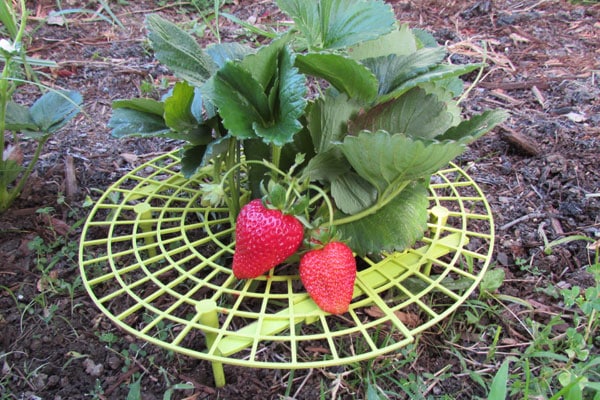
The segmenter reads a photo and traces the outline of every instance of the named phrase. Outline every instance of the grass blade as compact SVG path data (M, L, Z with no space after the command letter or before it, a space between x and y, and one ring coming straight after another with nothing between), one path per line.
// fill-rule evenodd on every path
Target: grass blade
M275 39L278 35L276 32L264 30L247 22L242 20L231 14L222 12L219 15L239 25L256 35L261 36L272 39Z
M18 30L17 27L17 23L15 17L15 10L10 7L8 2L2 1L0 4L0 21L7 31L11 39L14 39L17 35Z
M124 29L123 25L118 18L113 12L112 10L105 0L99 0L100 3L105 12L109 15L118 26L122 29Z

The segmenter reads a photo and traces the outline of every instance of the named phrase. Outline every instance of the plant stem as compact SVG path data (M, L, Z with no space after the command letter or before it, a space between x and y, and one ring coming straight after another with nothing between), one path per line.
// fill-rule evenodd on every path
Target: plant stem
M7 56L0 80L0 153L1 157L0 168L0 212L4 211L8 206L8 169L7 160L4 159L5 144L6 114L8 99L11 95L9 85L10 66L11 58Z
M25 0L20 0L21 13L21 17L20 24L17 34L15 38L15 43L21 43L23 35L24 35L27 18L27 11L26 7Z
M310 184L307 189L315 190L318 194L315 198L311 199L310 203L312 203L318 199L318 197L322 197L327 207L328 213L328 219L327 226L331 226L335 225L334 216L333 206L331 201L326 192L321 188L319 186Z
M6 206L7 209L20 194L25 185L37 162L41 154L41 152L45 144L51 135L49 134L40 139L36 148L36 150L32 159L29 163L26 169L22 174L16 186L9 191L7 190L8 197L6 204L2 203L2 207ZM4 211L6 210L0 207L0 212Z
M16 187L9 191L8 186L10 182L8 182L8 161L4 159L5 145L6 116L7 106L9 101L12 97L14 89L9 81L11 73L11 55L7 55L0 80L0 154L2 158L0 160L0 212L4 212L12 203L22 189L29 174L31 173L33 166L39 157L41 150L40 148L36 149L36 154L33 161L27 169ZM19 28L14 39L15 46L20 44L25 31L27 16L27 12L25 0L20 0L21 14ZM23 58L24 65L28 66L26 60L24 48L20 46L20 53ZM45 143L47 139L42 142Z
M597 310L593 309L589 317L588 322L585 333L584 338L585 343L588 344L589 338L590 340L590 335L592 332L592 326L595 321L596 323L596 311Z
M219 22L219 15L220 9L221 3L220 5L220 0L214 0L214 5L213 3L214 8L215 22L215 31L214 29L216 40L217 38L217 43L221 43L220 31Z
M325 224L327 226L332 225L334 226L341 225L357 221L365 217L375 213L385 206L397 196L401 191L405 189L410 182L408 181L404 181L393 190L386 190L377 202L372 206L361 211L357 213L337 220L333 220L333 222Z
M20 46L19 52L22 59L23 67L24 67L27 79L32 80L39 83L36 75L32 69L31 65L28 63L26 53L25 46L22 45L22 39L24 35L27 21L28 13L26 7L25 0L20 0L21 16L19 28L17 34L15 38L15 44L19 44Z
M471 85L468 88L460 97L457 101L457 104L459 104L467 98L470 93L478 84L482 77L487 57L487 44L484 40L482 43L483 47L483 54L482 65L479 69L478 73L475 79Z
M230 216L234 222L240 210L240 200L239 196L240 192L240 181L239 174L235 175L231 174L227 177L230 190L230 196L226 197L229 199L228 203L228 207L230 211ZM238 140L232 139L230 142L227 156L226 167L228 172L235 164L236 166L238 161L239 147L240 145Z
M273 144L272 147L272 162L275 166L276 168L280 168L279 167L281 156L282 147Z
M271 161L275 168L279 169L279 166L281 157L281 153L282 147L274 144L271 145L271 150L272 154L271 157ZM271 173L271 179L276 182L277 175L276 171L273 170Z

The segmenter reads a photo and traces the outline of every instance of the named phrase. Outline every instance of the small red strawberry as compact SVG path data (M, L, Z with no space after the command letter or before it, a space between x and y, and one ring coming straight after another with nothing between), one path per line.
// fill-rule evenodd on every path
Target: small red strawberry
M299 271L301 280L309 295L322 310L334 314L342 314L347 311L352 300L356 271L356 262L352 251L346 244L334 241L327 244L322 248L309 251L301 257Z
M302 242L304 233L303 226L299 220L293 216L284 214L279 210L266 208L260 199L255 199L244 206L237 217L236 226L236 242L232 268L235 276L240 279L256 278L281 263L296 252Z

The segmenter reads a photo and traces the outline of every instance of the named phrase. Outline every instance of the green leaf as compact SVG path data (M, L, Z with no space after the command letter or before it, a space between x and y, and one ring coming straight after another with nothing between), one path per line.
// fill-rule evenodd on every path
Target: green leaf
M355 173L351 172L338 175L337 178L332 180L331 185L331 193L336 205L343 213L351 215L359 212L375 204L377 197L377 190L367 181Z
M272 206L277 209L283 210L286 205L286 188L282 185L278 183L272 182L274 181L269 181L268 191L268 195L267 199Z
M262 197L261 184L269 180L271 170L266 165L260 164L248 164L248 179L249 187L254 198ZM257 139L244 140L244 151L248 160L259 160L269 159L271 154L271 148L263 141L257 138Z
M255 122L253 126L256 133L267 143L272 143L279 146L292 142L294 134L298 132L302 127L299 118L303 115L306 105L306 80L304 75L300 74L294 66L294 56L285 46L279 54L276 84L269 93L272 120L266 124Z
M562 354L558 354L553 351L538 351L536 352L528 353L528 357L533 359L534 358L539 358L546 359L563 363L565 363L569 361L568 357ZM549 362L547 361L542 361L545 362Z
M214 102L214 86L215 76L213 76L200 88L196 88L196 91L198 100L195 100L195 104L193 106L193 110L195 110L197 106L197 101L201 99L202 104L200 105L202 106L201 110L204 114L200 116L201 118L196 117L198 120L203 119L207 120L214 118L221 118L218 114L217 106Z
M267 97L261 85L254 79L250 73L237 63L229 62L217 72L213 83L214 89L213 100L219 109L225 127L230 131L232 135L241 138L252 138L256 136L253 126L254 123L259 121L265 125L270 118L270 111Z
M146 21L149 32L148 36L155 52L155 57L162 63L171 69L176 76L186 81L195 86L200 86L216 71L217 67L211 58L199 45L191 35L181 29L175 24L155 14L147 16Z
M20 173L26 169L23 166L19 165L17 161L12 159L8 159L4 160L0 160L0 176L3 180L3 182L7 182L9 184L16 180Z
M232 42L230 43L220 43L208 45L205 49L206 53L209 55L218 68L222 67L229 61L236 61L244 59L248 55L255 51L249 47L236 42Z
M108 123L108 127L112 129L112 136L119 138L133 136L156 136L163 135L171 131L164 121L162 115L126 108L118 108L114 110Z
M279 66L279 61L280 55L286 46L288 40L285 36L272 42L268 45L261 47L256 54L249 55L242 60L241 63L245 70L251 73L253 78L261 85L264 93L269 93L277 81L277 70Z
M458 125L450 129L435 139L442 140L454 140L468 143L473 141L503 122L508 118L508 113L503 110L488 110L481 114L473 116L468 120L463 121Z
M487 385L479 371L475 372L476 371L469 371L468 374L469 378L471 379L482 387L482 388L487 389ZM465 314L467 317L472 316L472 319L473 323L468 317L467 322L467 323L472 324L479 322L479 318L474 316L473 316L474 315L466 310L465 309Z
M328 181L330 182L336 179L341 175L351 171L351 167L350 165L339 148L331 148L317 154L309 160L308 165L302 170L303 178L307 178L312 181Z
M389 93L408 80L429 70L434 67L442 61L446 52L442 46L435 48L424 48L407 55L398 55L394 54L386 56L366 59L361 61L375 74L379 82L379 94L382 95Z
M11 57L11 61L19 65L28 64L31 66L36 66L50 68L58 68L58 64L52 60L42 59L31 57L26 56L26 57L21 56L19 57ZM6 57L0 53L0 62L5 63L6 61Z
M315 153L309 131L305 128L304 128L294 135L293 142L288 143L282 148L279 167L284 171L288 170L292 165L297 164L297 158L300 154L304 157L304 161L299 168L303 169L311 158L314 157Z
M141 387L141 377L135 381L130 383L128 387L129 387L129 389L126 400L142 400Z
M364 130L374 131L383 130L393 133L402 133L409 137L430 139L439 136L448 130L455 122L454 116L448 112L447 104L439 100L435 94L429 94L423 89L415 88L399 98L389 102L381 104L370 109L353 119L349 129L355 133Z
M191 111L190 97L190 90L193 96L198 91L185 83L178 83L176 93L163 102L147 99L116 100L112 103L113 113L108 123L109 127L113 129L112 133L113 137L148 136L159 136L188 141L193 144L205 144L212 139L210 128L197 123ZM167 114L173 129L179 129L180 131L170 129L165 120Z
M116 100L112 102L112 108L115 109L123 108L130 109L146 113L157 115L162 117L164 113L164 102L158 101L153 99L141 98L133 99Z
M112 106L115 111L109 122L109 127L117 128L112 134L117 137L130 136L164 136L187 141L196 144L207 144L206 136L211 134L206 126L199 125L199 121L202 121L202 94L199 88L195 88L184 82L178 82L170 95L164 102L145 98L113 101ZM168 127L173 129L172 133Z
M176 131L170 130L159 135L160 136L177 140L182 140L187 142L192 145L206 145L214 140L212 133L213 133L212 129L209 125L201 124L192 129L185 131Z
M204 154L203 159L200 165L201 166L208 164L209 161L223 155L227 154L230 147L231 140L235 140L229 135L214 140L209 143Z
M193 384L189 383L178 383L168 388L163 395L163 399L161 400L171 400L174 392L174 390L188 390L193 389L195 388Z
M374 385L370 382L367 383L366 400L380 400L385 398L381 396L380 396L376 385Z
M193 96L192 101L190 106L190 110L191 114L195 120L199 122L204 120L203 111L204 113L203 104L203 98L201 88L195 87L193 92ZM207 119L211 119L210 118L207 111Z
M360 42L373 39L389 32L394 28L396 21L394 13L391 7L382 1L348 0L327 0L317 1L295 0L277 0L278 6L294 20L298 29L303 33L307 40L310 48L334 49L348 47Z
M438 44L434 36L429 32L418 28L416 28L411 30L416 39L418 48L427 47L437 47Z
M490 387L490 391L488 397L489 400L504 400L507 398L508 390L508 382L509 362L505 360L502 365L494 377Z
M7 104L5 124L6 129L13 131L20 131L25 130L34 131L38 129L38 127L35 123L31 117L28 107L19 104L12 101L9 101Z
M438 100L445 103L447 112L452 116L451 126L457 126L462 120L461 116L462 110L458 102L454 100L455 94L452 87L448 86L453 84L450 80L444 80L442 81L435 81L422 84L418 86L428 94L432 94L436 96ZM459 83L462 89L462 82L459 78L455 78Z
M2 1L0 4L0 21L5 28L9 35L10 39L15 39L17 35L18 30L17 23L15 16L15 12L14 8L10 6L8 1Z
M41 131L45 133L52 133L60 129L79 113L80 108L79 106L83 101L81 94L75 91L51 91L46 93L36 100L29 110L31 118Z
M452 98L455 98L461 95L464 91L464 84L463 80L456 76L452 76L444 79L440 79L430 82L435 85L443 87L452 94Z
M378 103L382 103L398 97L421 84L435 81L448 79L466 74L475 70L481 68L482 64L450 65L443 64L432 68L400 84L391 90L386 94L381 96L377 101Z
M203 164L203 160L207 149L207 145L194 145L192 146L187 146L183 148L182 156L181 161L181 171L184 177L188 178L192 177Z
M386 56L393 54L398 55L407 55L417 51L417 46L415 38L410 28L405 24L398 29L391 32L376 39L360 43L348 50L349 55L356 60L361 60Z
M349 100L347 96L342 94L336 95L328 92L325 96L321 97L314 102L310 104L307 114L308 126L315 150L318 153L326 151L339 142L348 134L348 122L354 114L356 114L361 107L353 101Z
M400 251L413 245L415 241L421 238L426 228L428 199L426 185L414 182L409 185L392 200L384 206L373 213L349 223L338 225L334 223L344 239L349 239L349 246L358 254L362 256L368 253L378 253L382 251Z
M374 99L377 94L378 83L376 78L370 70L358 62L350 58L338 54L322 53L312 53L304 55L299 55L296 59L296 64L301 72L310 75L325 79L340 92L345 93L351 98L355 98L365 102L369 102Z
M213 91L211 95L220 111L224 125L234 136L245 139L259 137L265 142L281 146L292 141L294 135L303 127L298 118L303 114L306 104L305 95L306 91L305 78L293 65L293 55L287 47L278 44L273 48L279 51L273 54L271 47L262 50L255 56L249 56L251 61L244 60L242 64L230 62L217 73L213 83ZM259 65L268 66L271 76L264 73L251 73L245 66L251 67ZM273 60L265 64L265 60Z
M484 276L481 282L480 287L481 291L486 291L491 293L497 290L503 283L505 276L505 271L501 268L496 268L487 271Z
M464 145L457 142L436 142L414 139L401 134L393 134L383 131L373 133L365 131L356 136L348 136L341 145L342 150L346 158L358 174L375 186L380 194L387 192L389 187L394 187L404 182L427 177L445 165L464 150Z
M192 113L191 107L194 99L194 88L185 82L177 82L174 87L172 95L165 99L164 106L164 120L167 126L176 131L187 131L195 128L198 126L198 122Z
M291 17L294 21L298 30L303 33L308 44L312 47L318 47L320 43L321 31L321 27L319 17L319 5L317 1L287 0L276 0L277 6Z

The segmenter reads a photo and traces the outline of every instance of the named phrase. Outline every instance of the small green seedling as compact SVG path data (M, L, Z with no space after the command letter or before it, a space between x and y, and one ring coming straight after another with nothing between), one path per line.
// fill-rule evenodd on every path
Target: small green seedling
M21 79L20 74L22 68L28 69L30 64L40 64L40 60L30 59L25 54L22 40L25 30L27 15L25 0L20 0L21 14L20 22L17 22L17 11L6 2L0 4L0 19L10 35L10 39L0 38L0 61L4 62L0 78L0 153L2 157L0 161L0 212L6 211L22 191L38 160L45 144L53 134L62 128L78 114L83 98L77 91L61 91L53 90L46 92L29 107L16 103L12 99L19 85L30 83L39 84ZM22 140L31 140L36 142L35 152L28 165L23 165ZM5 137L5 131L12 131L11 141Z

